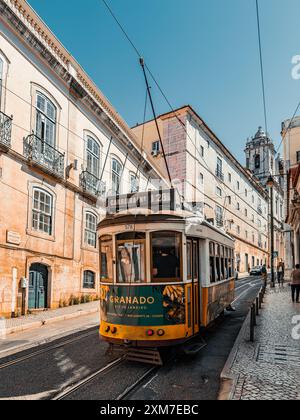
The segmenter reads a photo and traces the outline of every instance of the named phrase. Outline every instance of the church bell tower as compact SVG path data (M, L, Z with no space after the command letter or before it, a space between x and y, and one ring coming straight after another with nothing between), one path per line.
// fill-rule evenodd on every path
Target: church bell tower
M274 176L276 168L276 159L275 157L276 153L275 149L274 144L268 134L260 126L255 136L247 140L247 143L245 151L246 157L246 167L257 177L261 184L265 186L267 180L270 174Z

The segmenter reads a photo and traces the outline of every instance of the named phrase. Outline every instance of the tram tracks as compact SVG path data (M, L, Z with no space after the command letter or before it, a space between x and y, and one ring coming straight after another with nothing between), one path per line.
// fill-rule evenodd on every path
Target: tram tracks
M7 362L2 364L0 364L0 370L3 370L7 368L18 364L44 354L53 351L51 350L56 350L67 345L72 344L82 339L87 338L95 334L96 331L90 331L90 332L83 334L80 335L67 340L65 340L57 344L32 352L28 354Z
M54 401L65 400L75 394L80 390L86 387L91 384L95 381L99 380L103 377L117 368L121 365L126 363L125 357L120 357L101 368L84 379L68 387L60 392L51 399ZM157 372L161 367L156 366L154 367L152 366L131 384L124 389L117 397L113 398L113 400L118 401L124 400L128 397L141 386L144 384L147 379L152 379Z

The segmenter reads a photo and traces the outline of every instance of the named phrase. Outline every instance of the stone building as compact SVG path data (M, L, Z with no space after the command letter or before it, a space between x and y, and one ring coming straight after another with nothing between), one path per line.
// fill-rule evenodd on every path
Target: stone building
M67 305L72 301L96 298L99 293L99 260L96 236L96 227L101 215L98 202L102 195L140 191L153 188L152 179L160 179L160 175L149 163L145 154L141 151L134 134L76 61L68 52L25 0L0 0L0 193L0 316L14 316L31 311Z
M260 127L254 137L248 139L245 150L246 158L246 167L257 179L262 187L269 193L267 185L266 184L271 174L274 181L273 207L274 221L274 245L275 251L274 266L277 267L279 260L284 260L286 252L285 245L285 220L284 197L284 163L282 158L276 154L274 143L268 134ZM269 214L271 213L270 202L269 203Z
M206 219L215 225L225 229L230 235L236 239L236 265L239 272L244 274L251 267L265 263L269 261L268 227L269 207L269 201L268 194L250 169L245 169L219 139L195 111L189 106L185 106L172 112L158 116L158 123L163 140L164 147L173 182L177 187L187 203L201 212ZM166 174L166 169L154 120L144 124L133 127L133 131L145 146L147 153L152 155L152 165Z

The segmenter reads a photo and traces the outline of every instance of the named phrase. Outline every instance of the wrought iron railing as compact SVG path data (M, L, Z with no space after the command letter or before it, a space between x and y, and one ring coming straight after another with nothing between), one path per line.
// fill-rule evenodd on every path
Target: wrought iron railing
M33 134L24 139L24 155L26 158L42 167L47 171L61 178L65 177L64 176L64 155L56 149L44 141L34 134Z
M95 196L97 196L101 194L101 190L103 186L99 179L94 175L87 171L83 171L81 174L80 179L80 184L84 191L85 191Z
M0 113L0 144L10 148L11 144L11 137L12 121L12 117L8 117L8 116L1 112Z

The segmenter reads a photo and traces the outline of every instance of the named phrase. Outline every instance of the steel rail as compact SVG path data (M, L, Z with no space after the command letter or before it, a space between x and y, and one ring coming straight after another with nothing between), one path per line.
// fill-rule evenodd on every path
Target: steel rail
M40 350L36 351L24 356L20 357L16 359L0 365L0 370L7 368L14 365L18 364L42 354L55 350L69 344L71 344L82 339L90 336L96 333L93 330L92 332L86 333L68 340L66 340L58 344L50 346Z

